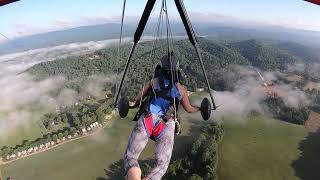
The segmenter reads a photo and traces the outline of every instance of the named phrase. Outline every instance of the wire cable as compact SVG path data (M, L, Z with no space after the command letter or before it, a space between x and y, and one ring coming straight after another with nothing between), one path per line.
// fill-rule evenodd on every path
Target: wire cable
M120 53L122 43L123 29L124 19L126 7L126 0L124 0L123 5L121 20L120 29L120 35L119 39L118 52L118 59L116 65L117 66L116 73L116 89L118 89L119 83L118 78L119 80L119 69L121 65L121 51Z

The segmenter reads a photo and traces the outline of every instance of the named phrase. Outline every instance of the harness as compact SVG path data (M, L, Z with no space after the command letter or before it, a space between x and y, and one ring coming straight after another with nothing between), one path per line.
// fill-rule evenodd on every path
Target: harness
M157 87L155 88L151 86L148 90L148 99L143 103L142 111L144 108L144 123L145 129L150 139L154 141L158 140L162 137L165 132L167 128L166 122L170 120L174 112L174 107L178 107L178 104L180 100L180 94L177 88L176 83L172 85L171 81L170 81L158 76ZM175 101L176 105L173 105Z

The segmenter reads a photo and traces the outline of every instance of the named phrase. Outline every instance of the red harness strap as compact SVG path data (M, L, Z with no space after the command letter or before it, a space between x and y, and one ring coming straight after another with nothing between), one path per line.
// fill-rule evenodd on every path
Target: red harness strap
M149 137L151 139L154 141L156 141L160 139L163 135L164 134L167 127L167 125L161 120L154 122L151 114L149 114L145 116L144 121L144 126Z

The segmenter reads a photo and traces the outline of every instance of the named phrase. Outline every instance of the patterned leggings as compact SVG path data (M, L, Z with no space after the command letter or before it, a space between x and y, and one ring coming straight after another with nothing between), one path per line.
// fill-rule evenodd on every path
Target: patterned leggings
M166 124L167 128L165 133L159 140L155 142L155 151L156 165L147 176L148 179L153 180L160 180L166 172L170 162L174 142L174 138L175 124L173 120L169 120ZM135 167L139 167L138 160L141 153L145 147L149 139L143 123L144 116L141 116L137 122L133 130L127 146L125 154L124 163L126 173L130 168Z

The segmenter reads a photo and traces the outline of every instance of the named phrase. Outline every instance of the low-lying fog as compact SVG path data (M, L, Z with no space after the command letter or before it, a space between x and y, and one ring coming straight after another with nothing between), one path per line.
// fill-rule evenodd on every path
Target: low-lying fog
M80 43L76 43L48 48L37 49L24 52L0 56L0 85L1 89L0 98L0 140L6 139L9 134L18 126L27 126L29 120L41 117L45 113L49 111L54 111L56 107L70 105L74 103L78 100L78 93L70 89L64 89L57 95L53 97L50 93L51 90L63 88L63 86L66 81L65 77L55 77L40 81L36 81L30 74L23 72L28 68L37 63L61 58L72 55L79 55L95 51L95 50L118 43L118 40L108 40L104 41ZM246 116L251 110L260 111L264 111L259 103L266 95L257 89L263 83L257 72L250 67L241 67L240 71L251 72L242 80L237 83L237 89L233 92L215 92L216 104L222 106L214 113L214 118L218 120L222 118L225 114L231 113ZM293 107L297 107L309 102L304 92L290 85L284 84L276 84L274 88L286 94L282 97L287 105ZM94 96L103 90L101 84L112 80L112 76L107 77L99 76L92 76L88 78L86 87L83 90ZM276 80L279 75L279 72L261 72L263 79L267 81ZM126 38L124 41L131 40Z
M48 111L54 111L57 107L70 105L76 102L78 98L78 93L70 89L63 89L58 95L53 97L49 92L53 90L62 88L66 80L64 77L56 77L47 79L40 81L36 81L33 76L25 72L25 70L34 65L41 62L48 61L73 55L79 55L92 52L99 49L118 43L118 40L107 40L103 41L80 43L75 43L47 48L38 49L17 53L4 55L0 56L0 85L1 89L0 98L0 140L5 140L9 134L19 126L28 126L28 121L36 119ZM87 85L82 89L91 95L95 96L101 92L102 88L101 84L110 81L110 77L96 76L88 76ZM129 39L125 37L124 42L127 42Z

